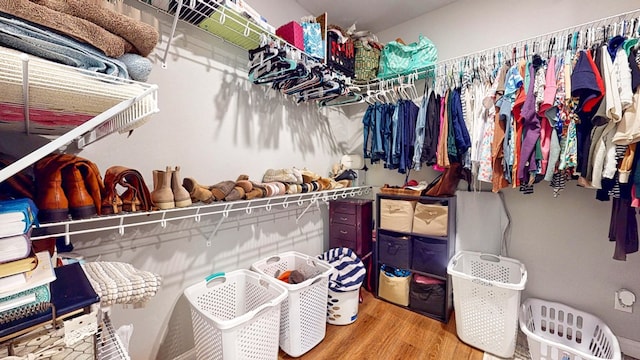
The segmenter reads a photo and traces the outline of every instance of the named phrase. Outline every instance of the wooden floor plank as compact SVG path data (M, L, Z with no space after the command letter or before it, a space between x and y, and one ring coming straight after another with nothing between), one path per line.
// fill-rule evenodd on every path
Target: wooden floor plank
M410 359L423 360L482 360L483 352L467 345L457 338L455 324L455 314L451 316L447 325L440 322L375 298L370 292L362 290L363 302L359 305L358 318L353 324L341 326L327 324L325 339L317 346L298 358L294 358L288 355L281 350L279 354L279 360L302 359L300 360L330 360L347 359L370 360L405 360Z

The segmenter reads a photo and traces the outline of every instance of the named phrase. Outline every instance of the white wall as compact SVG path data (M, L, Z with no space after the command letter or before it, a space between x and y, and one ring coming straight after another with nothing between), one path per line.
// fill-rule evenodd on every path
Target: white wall
M618 336L640 341L640 308L636 304L633 315L613 310L614 291L622 287L628 288L640 296L640 253L630 254L626 262L612 260L614 244L608 241L608 232L611 204L595 200L595 192L576 187L575 182L570 182L567 189L554 199L546 182L536 185L534 195L521 195L518 190L504 189L506 204L512 219L510 256L523 262L528 267L529 279L523 298L534 297L563 302L601 317ZM377 34L385 42L401 37L406 41L415 41L419 32L431 39L439 50L439 59L443 60L507 44L639 8L639 1L556 0L526 1L460 0L452 4ZM384 179L388 171L377 168L367 179ZM390 179L398 181L397 174Z

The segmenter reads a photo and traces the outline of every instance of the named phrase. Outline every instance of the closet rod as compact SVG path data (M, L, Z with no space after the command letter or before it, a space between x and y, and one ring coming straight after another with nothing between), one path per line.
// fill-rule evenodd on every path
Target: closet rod
M640 9L634 10L575 25L558 30L516 41L478 51L473 52L439 61L422 69L388 78L380 79L375 79L368 83L358 84L360 86L375 86L390 82L399 82L402 78L412 74L421 77L422 75L433 76L433 70L442 70L446 65L459 63L460 61L468 58L472 58L502 50L508 50L528 44L537 39L547 39L553 37L565 36L572 32L578 31L581 32L586 29L595 25L602 26L607 26L613 24L613 20L623 21L630 20L637 16L640 16ZM445 75L436 73L435 77ZM559 46L565 46L561 42Z
M640 16L640 9L634 10L610 16L576 25L571 26L558 30L553 31L543 34L493 47L444 60L436 62L436 66L447 64L464 58L477 56L485 53L489 53L504 48L512 48L518 45L528 43L534 40L538 39L564 35L568 35L569 32L577 31L581 31L594 25L611 25L611 20L615 19L620 21L627 20L631 17Z

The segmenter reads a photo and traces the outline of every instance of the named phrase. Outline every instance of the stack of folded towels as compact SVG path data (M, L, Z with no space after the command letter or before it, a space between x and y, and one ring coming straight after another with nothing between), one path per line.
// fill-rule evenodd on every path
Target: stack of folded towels
M154 49L159 39L159 32L152 26L107 8L98 3L81 0L0 0L0 46L14 49L56 62L118 77L146 81L152 66L150 60L146 58Z

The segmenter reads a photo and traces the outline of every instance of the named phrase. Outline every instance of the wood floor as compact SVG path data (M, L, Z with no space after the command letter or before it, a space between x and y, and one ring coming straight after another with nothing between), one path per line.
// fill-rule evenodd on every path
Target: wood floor
M422 359L437 360L482 360L483 352L465 344L458 339L456 333L454 314L446 324L412 312L375 298L371 293L362 290L363 300L359 307L357 320L352 324L344 326L327 325L325 338L321 343L301 357L295 358L289 356L280 349L279 359L326 360L330 359L383 360L401 359L406 360Z

